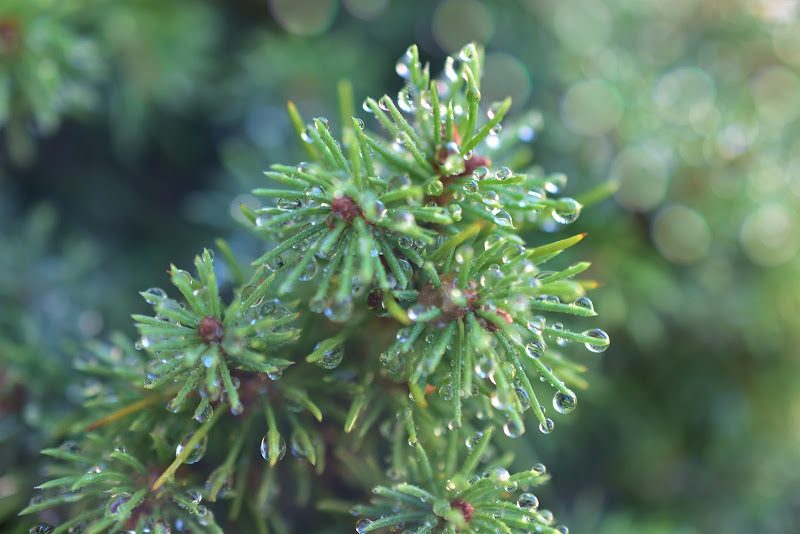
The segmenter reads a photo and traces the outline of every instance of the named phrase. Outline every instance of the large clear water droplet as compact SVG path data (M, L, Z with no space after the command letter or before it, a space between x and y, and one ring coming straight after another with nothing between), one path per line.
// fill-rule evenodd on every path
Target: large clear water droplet
M465 443L468 450L473 450L483 436L483 431L477 431L466 438Z
M583 335L594 338L599 339L597 340L608 342L610 339L607 333L600 329L595 329L583 332ZM608 349L609 343L603 344L585 343L586 348L592 352L599 353L603 352Z
M195 420L200 423L205 423L209 421L213 415L213 407L209 404L204 407L202 411L195 416Z
M523 493L518 497L516 505L520 508L530 511L534 511L538 508L539 504L538 498L534 494L530 493Z
M539 428L540 432L544 434L549 434L553 431L554 427L554 423L551 419L547 418L546 418L544 423L540 423Z
M577 403L577 399L574 393L571 392L567 393L559 391L554 395L553 402L554 409L561 414L567 414L571 412L575 409Z
M343 360L344 350L340 344L323 353L323 358L315 363L320 367L330 370L338 367L342 360ZM318 348L319 344L315 348L315 350Z
M141 293L144 298L148 304L154 305L168 297L162 288L152 287Z
M263 436L260 448L261 455L265 460L269 460L269 432ZM278 444L278 460L282 460L284 458L286 451L286 443L284 437L280 436Z
M208 440L208 436L206 435L196 444L194 446L192 450L186 458L183 463L188 464L193 464L199 462L205 454ZM195 433L189 433L176 448L176 457L182 453L194 434Z
M544 353L546 349L546 346L544 342L540 340L534 340L526 346L526 355L532 359L537 359L541 357Z
M553 211L553 219L562 224L568 224L574 222L580 215L582 206L574 198L565 197L560 199Z
M495 173L495 178L499 180L504 180L512 176L512 171L507 167L503 166L498 169Z
M572 306L585 309L593 313L594 309L593 303L590 298L583 296L585 297L580 297L573 301Z
M454 388L452 384L443 384L439 389L438 393L441 398L446 401L452 400L454 396Z
M355 532L359 534L365 534L367 528L373 521L367 518L362 518L357 521L355 528Z
M494 216L494 222L499 226L512 228L514 227L512 217L507 211L502 210L497 212Z
M507 420L503 426L503 430L504 434L510 438L517 438L525 433L525 429L524 425L516 423L512 420Z
M398 99L397 97L398 106L403 112L411 113L415 111L416 107L414 99L414 89L410 86L407 85L401 89L398 93Z
M330 320L336 322L345 322L349 320L353 312L353 304L352 299L346 298L341 301L332 304L324 309L324 315Z

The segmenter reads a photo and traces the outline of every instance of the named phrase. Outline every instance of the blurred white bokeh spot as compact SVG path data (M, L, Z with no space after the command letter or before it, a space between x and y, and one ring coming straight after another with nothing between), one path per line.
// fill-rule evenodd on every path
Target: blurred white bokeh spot
M657 206L662 200L665 194L669 180L667 166L662 155L645 146L634 145L625 147L617 154L611 167L609 178L619 183L619 188L615 195L618 202L626 208L636 211L647 211Z
M747 216L741 225L740 238L742 249L752 262L764 266L775 266L780 265L790 260L796 255L800 241L798 225L800 221L796 213L778 202L761 206Z
M659 252L668 260L676 264L688 265L696 262L707 255L711 241L711 235L708 224L702 215L692 208L679 204L671 204L661 208L655 216L651 224L651 236L654 244Z

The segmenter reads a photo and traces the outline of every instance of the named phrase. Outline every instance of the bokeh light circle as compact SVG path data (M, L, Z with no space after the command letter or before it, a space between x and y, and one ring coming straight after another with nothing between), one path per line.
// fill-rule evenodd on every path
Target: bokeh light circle
M483 64L484 75L481 84L482 100L488 103L502 100L505 96L510 96L514 104L519 107L525 104L531 92L531 77L527 68L520 60L509 54L503 53L491 53L486 55Z
M656 83L653 90L653 100L659 113L666 121L677 124L688 124L700 120L713 110L716 94L716 88L713 80L704 70L694 67L681 67L664 74Z
M342 0L344 6L350 13L359 18L366 20L373 20L379 17L385 10L389 3L389 0Z
M773 47L777 56L785 62L791 65L800 65L800 21L793 21L793 22L776 26L773 31L772 36Z
M618 202L630 210L639 211L646 211L658 205L662 200L665 194L669 180L667 165L662 156L653 150L644 146L633 145L626 147L617 154L611 167L609 178L619 183L619 188L615 195Z
M784 67L772 66L763 69L758 73L752 83L752 93L756 108L762 121L773 126L781 126L794 120L800 113L800 81L796 75Z
M797 214L780 203L771 203L762 206L754 211L743 221L740 231L740 242L743 250L752 262L764 266L776 266L787 262L795 256L800 245L800 221Z
M693 209L681 204L673 204L662 207L657 213L651 224L651 238L658 251L669 261L683 265L688 265L696 262L707 255L711 241L711 234L707 223L703 216Z
M494 31L494 22L492 14L482 3L476 0L444 0L436 9L433 18L433 35L438 45L444 50L449 53L457 50L471 42L475 42L479 44L486 44L492 36Z
M573 51L582 54L591 49L602 45L608 41L612 30L612 17L608 9L603 3L592 0L577 0L566 2L554 2L555 9L554 14L553 27L562 44Z
M615 128L623 116L624 104L621 95L610 83L597 79L580 81L572 85L566 92L561 101L561 113L562 119L569 130L580 135L593 136L601 135Z
M334 20L338 5L337 0L269 0L269 9L276 20L288 33L304 36L318 35L329 29Z

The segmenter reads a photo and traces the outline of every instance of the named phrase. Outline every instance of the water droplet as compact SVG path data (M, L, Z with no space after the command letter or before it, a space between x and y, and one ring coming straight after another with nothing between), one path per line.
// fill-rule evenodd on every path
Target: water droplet
M502 131L502 124L499 123L495 125L489 130L489 135L497 135L501 133Z
M553 431L554 427L554 423L551 419L547 418L546 418L544 423L540 423L539 428L540 432L544 434L549 434Z
M445 76L450 82L454 82L458 80L458 76L456 72L455 65L455 61L453 57L447 57L443 71Z
M457 204L450 204L448 207L448 211L451 217L455 221L460 221L462 218L463 211L461 206Z
M441 180L433 180L427 184L425 190L428 195L433 196L437 196L441 195L444 191L444 186Z
M340 345L338 345L326 351L325 351L322 359L317 361L316 364L320 367L330 370L338 367L343 359L344 353L344 348ZM316 351L319 346L319 343L315 348Z
M484 356L479 359L476 363L474 369L476 374L481 378L486 378L490 376L494 373L495 369L495 365L494 360L488 357Z
M312 258L309 262L303 269L299 275L298 280L303 281L308 281L314 278L318 271L318 264L316 259Z
M29 531L30 534L51 534L55 531L55 527L50 524L42 522L35 525Z
M202 496L198 491L194 490L187 490L184 494L187 500L188 500L193 504L199 504L202 500Z
M279 380L282 376L282 369L278 369L274 371L267 374L268 378L273 381Z
M330 320L336 322L346 322L352 316L353 310L353 302L351 298L346 298L341 301L332 304L324 309L324 315Z
M400 248L408 250L412 248L414 244L413 239L410 237L405 235L401 235L398 239L397 243Z
M471 62L472 60L473 49L469 44L460 50L459 54L459 58L464 62Z
M393 230L401 233L412 229L417 225L413 214L407 211L397 211L392 215L391 220L393 224Z
M448 423L448 429L451 431L455 431L460 430L460 429L462 425L457 419L451 419Z
M122 505L130 501L133 496L129 493L120 493L113 496L109 504L109 512L112 514L116 514L121 513L121 509Z
M553 210L553 219L562 224L568 224L574 222L580 215L582 206L574 199L568 197L560 198L558 205Z
M369 99L365 99L362 104L362 108L365 112L370 113L374 113L374 112L371 106L370 107Z
M541 357L544 353L546 349L546 345L543 341L539 340L534 340L526 346L526 354L529 358L533 359L537 359Z
M477 445L480 440L483 436L483 431L477 431L466 438L465 443L468 450L473 450Z
M464 185L464 191L468 194L473 193L477 193L479 186L478 182L474 180L468 180Z
M252 296L254 292L258 289L258 285L250 285L243 288L241 294L241 302L243 303ZM259 305L264 298L258 298L250 307L254 307Z
M530 493L522 493L518 498L516 505L520 508L530 511L534 511L538 508L539 504L538 498L534 494Z
M145 300L149 304L154 305L168 297L162 288L152 287L141 293Z
M280 255L278 255L271 259L265 264L267 268L271 271L276 271L284 267L285 263L283 259Z
M494 221L498 226L514 228L513 221L511 215L506 211L502 210L497 212L494 216Z
M513 174L511 170L507 167L503 166L505 167L500 167L495 173L495 178L499 180L504 180L512 176Z
M297 198L280 198L277 203L277 209L284 211L293 211L298 209L302 207L302 201Z
M500 205L500 199L499 194L495 191L490 190L483 194L481 198L483 203L490 206L496 206Z
M213 407L209 404L199 413L195 416L195 420L200 423L205 423L209 421L213 415Z
M373 521L367 518L362 518L357 521L355 528L355 532L359 534L363 534L367 532L367 528Z
M321 123L325 130L329 130L329 122L327 118L325 117L319 117L314 119L315 127L319 130L320 130L320 126L319 126Z
M407 315L409 320L414 322L418 321L421 315L429 309L425 306L420 304L416 304L412 306L407 310Z
M473 176L476 180L480 180L484 179L487 175L489 171L487 167L483 166L478 166L473 172Z
M569 530L567 526L563 525L561 525L555 528L555 530L560 534L569 534Z
M566 393L559 391L557 391L553 399L553 405L556 411L562 414L567 414L571 412L575 409L578 400L573 392Z
M441 386L438 391L439 395L443 400L448 401L453 399L454 395L454 390L453 385L448 383Z
M390 110L389 109L387 102L387 101L391 101L387 95L382 96L378 101L378 106L381 110L386 111Z
M590 298L586 297L580 297L573 301L572 306L582 308L592 312L594 311L593 303Z
M483 478L487 478L496 482L506 482L510 478L510 474L505 468L498 466L494 466L488 468L483 474Z
M415 111L416 107L414 100L414 89L410 86L407 85L398 92L398 99L397 97L398 106L403 112L411 113Z
M504 423L503 428L504 434L510 438L517 438L525 433L525 429L524 425L516 423L512 420L508 420Z
M600 329L593 329L582 333L583 335L591 337L603 341L608 342L610 339L607 333ZM586 348L592 352L599 353L603 352L608 349L609 344L599 344L585 343Z
M265 460L269 460L269 432L263 436L260 448L261 455ZM284 438L280 435L278 445L278 462L284 458L286 451L286 443Z
M188 464L193 464L199 462L205 454L208 438L207 434L195 445L190 453L186 458L183 463ZM189 433L176 448L176 457L182 453L194 434L195 433Z

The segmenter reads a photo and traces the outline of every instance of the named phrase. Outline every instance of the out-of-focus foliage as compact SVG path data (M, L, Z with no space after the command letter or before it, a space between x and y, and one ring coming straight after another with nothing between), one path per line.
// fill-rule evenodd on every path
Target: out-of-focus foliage
M98 2L38 0L6 0L0 8L0 126L5 132L6 147L11 158L20 163L30 163L35 156L34 135L51 135L59 126L63 115L97 109L99 96L98 83L104 71L102 52L96 41L89 36L81 24L80 10L86 4Z
M27 206L53 196L67 222L96 214L100 205L95 195L90 206L80 206L67 191L85 187L94 191L125 191L120 198L104 197L118 209L88 231L114 221L116 233L141 239L121 239L111 255L119 265L153 273L172 259L176 263L189 261L188 251L209 244L215 228L230 228L228 214L243 202L259 206L249 194L231 201L232 194L251 189L268 163L296 159L289 156L290 125L280 109L292 97L307 117L332 108L331 76L337 73L355 80L356 97L376 91L394 94L401 87L372 66L398 56L413 39L437 72L445 56L473 39L487 47L482 91L488 101L511 93L512 116L531 105L541 109L546 126L528 147L545 167L571 175L569 194L614 177L621 185L615 199L590 208L595 214L575 222L579 230L589 231L584 248L593 246L593 276L606 282L595 294L599 312L616 327L608 330L616 345L604 354L606 382L597 383L582 398L581 409L534 449L513 443L522 463L541 456L552 473L556 516L582 532L791 532L798 530L800 476L797 309L800 309L800 10L793 0L678 1L279 0L222 3L172 2L168 7L148 2L105 3L105 8L55 17L62 7L79 3L11 0L0 6L0 85L26 71L8 57L11 44L31 36L9 19L59 27L39 35L47 51L35 52L25 68L34 73L33 91L15 83L0 131L8 146L0 157L0 195ZM65 63L64 43L79 43L98 63ZM35 161L30 138L63 121ZM35 269L21 269L11 279L23 287L38 284ZM88 147L103 161L75 165L76 155ZM12 170L7 157L35 163L29 174ZM34 87L52 79L39 77L57 64L60 84ZM240 252L255 250L252 241L232 239L232 246ZM180 258L169 255L170 241L184 244ZM7 253L17 256L27 250L18 240ZM150 12L133 23L120 13ZM77 128L72 117L100 118ZM113 295L121 309L135 309L120 301L136 295ZM3 218L6 236L20 225ZM3 332L4 339L21 340L19 330ZM135 170L122 172L118 158ZM117 145L108 144L108 123Z

